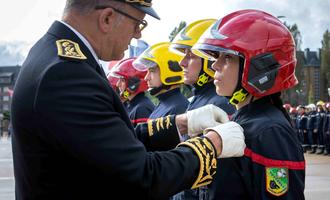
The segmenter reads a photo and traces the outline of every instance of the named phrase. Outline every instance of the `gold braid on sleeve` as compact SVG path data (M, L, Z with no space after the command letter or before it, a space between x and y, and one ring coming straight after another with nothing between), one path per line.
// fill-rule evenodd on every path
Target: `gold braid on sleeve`
M207 185L211 183L216 172L217 165L216 154L215 148L214 148L212 143L210 142L208 138L204 137L197 137L188 140L179 144L178 146L187 146L193 149L197 156L198 156L200 163L199 173L197 178L192 187L192 189Z

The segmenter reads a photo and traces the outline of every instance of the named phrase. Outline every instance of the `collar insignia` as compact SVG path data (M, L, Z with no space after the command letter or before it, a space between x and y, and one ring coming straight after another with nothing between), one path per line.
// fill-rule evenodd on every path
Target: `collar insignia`
M289 172L287 168L270 167L266 167L266 188L269 193L275 196L280 196L284 194L288 191L289 181Z
M63 57L76 59L83 60L87 59L87 57L82 53L78 44L70 40L64 39L60 39L62 40L57 40L56 43L58 51L58 56Z

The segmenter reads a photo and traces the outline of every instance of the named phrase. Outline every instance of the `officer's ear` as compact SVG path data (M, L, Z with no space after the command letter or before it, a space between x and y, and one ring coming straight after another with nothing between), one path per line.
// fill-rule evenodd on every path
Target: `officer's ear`
M115 11L111 8L104 8L100 13L98 17L98 23L101 31L103 32L107 32L111 31L112 28L114 23L115 23Z

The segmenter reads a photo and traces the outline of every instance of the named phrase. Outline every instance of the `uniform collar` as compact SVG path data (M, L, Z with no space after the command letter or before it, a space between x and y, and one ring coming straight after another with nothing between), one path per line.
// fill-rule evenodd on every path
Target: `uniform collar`
M173 96L178 94L179 92L180 94L180 88L174 88L176 89L172 89L168 91L161 94L157 95L157 98L161 101L167 101L165 100Z
M145 97L145 93L144 92L140 92L142 93L137 94L133 99L128 102L129 107L130 106L134 106L140 103L141 99L143 99Z
M207 83L206 84L201 87L201 86L194 87L192 90L194 94L194 95L198 95L203 94L203 93L211 88L214 88L215 86L213 82L213 81Z
M271 102L271 100L269 96L265 96L252 102L238 110L237 111L234 115L232 119L234 121L240 118L240 116L244 116L246 114L244 113L249 113L264 112L268 108L273 106Z

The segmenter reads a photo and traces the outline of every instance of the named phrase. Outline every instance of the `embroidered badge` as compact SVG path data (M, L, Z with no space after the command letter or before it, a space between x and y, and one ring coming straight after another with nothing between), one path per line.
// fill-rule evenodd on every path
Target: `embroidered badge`
M284 194L288 191L289 180L288 176L289 176L287 168L270 167L266 167L266 188L269 193L275 196L280 196Z
M70 40L64 39L60 39L62 40L57 40L56 43L58 51L58 55L62 57L72 58L74 59L78 59L83 60L88 58L82 53L78 44Z

